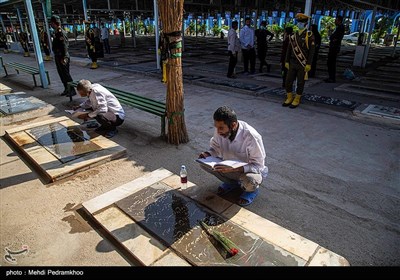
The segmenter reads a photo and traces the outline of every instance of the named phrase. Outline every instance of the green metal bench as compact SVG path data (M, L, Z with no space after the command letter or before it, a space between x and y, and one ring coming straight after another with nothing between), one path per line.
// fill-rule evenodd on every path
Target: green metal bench
M6 63L4 68L9 67L14 68L19 75L19 72L24 72L32 75L34 82L35 87L37 87L37 84L35 75L36 75L40 74L39 69L36 68L31 66L26 65L21 63L15 62L10 62ZM50 84L49 74L47 70L44 72L46 73L49 84ZM7 71L5 69L6 75L7 76L8 75Z
M165 120L166 116L166 104L162 102L158 101L129 92L103 85L106 88L112 93L114 94L121 104L127 105L152 114L161 117L161 136L164 137L165 135L165 128L166 124ZM70 87L76 88L79 81L68 82L69 91L73 89Z

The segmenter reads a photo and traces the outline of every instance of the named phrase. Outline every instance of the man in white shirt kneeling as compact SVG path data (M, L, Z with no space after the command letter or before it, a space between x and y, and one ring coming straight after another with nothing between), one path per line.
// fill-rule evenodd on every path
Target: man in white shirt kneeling
M88 113L77 116L85 121L91 118L95 119L101 125L95 131L103 135L108 138L114 137L117 133L116 127L121 125L124 121L125 116L125 112L117 98L106 88L99 84L93 84L88 80L82 80L78 81L77 90L81 97L89 97L86 101L75 107L74 110L79 108L86 109L92 109Z

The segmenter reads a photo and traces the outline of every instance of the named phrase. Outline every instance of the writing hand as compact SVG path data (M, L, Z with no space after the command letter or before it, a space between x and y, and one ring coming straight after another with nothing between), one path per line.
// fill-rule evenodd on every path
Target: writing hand
M199 156L198 158L205 158L211 156L208 152L202 152Z

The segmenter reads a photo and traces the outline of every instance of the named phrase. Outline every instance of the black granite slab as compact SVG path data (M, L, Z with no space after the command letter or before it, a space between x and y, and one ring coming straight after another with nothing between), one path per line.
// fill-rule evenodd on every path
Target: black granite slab
M10 115L38 109L47 105L46 103L34 97L28 96L24 94L5 94L0 96L0 113L4 115Z
M265 88L265 86L261 86L256 84L248 83L243 82L232 79L226 80L228 79L219 79L209 78L205 78L200 80L211 84L212 84L230 87L246 90L249 90L254 91L259 90L263 88Z
M224 219L213 211L198 204L193 200L164 184L159 182L143 189L117 202L117 206L153 236L170 248L193 265L202 266L206 265L215 266L231 265L236 266L293 266L304 265L305 261L274 245L269 243L257 235L246 230L233 222ZM230 239L238 246L239 253L233 257L227 253L215 238L205 232L199 224L200 220Z
M32 128L25 131L25 132L36 140L38 144L42 146L53 155L62 163L66 163L93 152L101 150L102 148L96 144L90 141L91 138L88 133L77 126L66 127L58 123L53 123L46 125Z

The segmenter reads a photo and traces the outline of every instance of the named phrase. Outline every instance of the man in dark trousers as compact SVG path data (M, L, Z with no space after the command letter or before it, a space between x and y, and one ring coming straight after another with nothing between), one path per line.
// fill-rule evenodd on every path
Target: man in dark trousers
M54 30L54 34L52 46L52 51L53 49L55 64L56 62L57 71L64 86L64 91L60 94L63 96L71 96L76 94L74 89L72 87L70 93L68 90L68 82L73 81L69 71L70 65L70 56L68 50L68 38L66 33L61 27L61 21L59 16L55 15L51 17L50 24Z
M95 30L94 28L90 26L90 22L89 21L85 21L86 27L85 39L86 43L86 49L87 47L88 54L92 61L90 68L91 69L97 69L98 67L97 61L96 44L96 37Z
M237 63L238 52L239 52L241 47L239 38L238 38L236 30L238 29L238 22L233 20L232 25L232 26L228 33L228 43L229 63L227 77L230 78L235 78L234 73L235 68Z
M300 104L300 100L304 89L305 82L308 78L308 73L311 69L311 66L315 49L315 45L313 33L306 28L308 20L310 17L299 12L296 16L298 31L289 36L289 44L286 55L285 62L285 66L288 70L285 86L287 94L286 99L282 105L284 107L288 106L291 108L295 108ZM297 78L296 96L294 97L292 92L294 82Z
M254 45L254 30L251 26L251 18L247 17L245 19L245 26L241 29L240 34L240 39L242 51L244 66L244 73L247 74L254 74L255 72L256 55ZM250 73L249 70L249 64L250 62Z
M267 72L270 72L270 69L271 65L270 65L266 62L266 58L268 47L268 42L269 42L273 39L274 35L273 33L268 30L267 29L267 24L265 20L262 20L260 24L260 28L256 30L255 31L255 36L257 39L257 52L260 63L259 72L262 73L262 69L264 65L267 66Z
M341 44L342 38L343 40L344 32L343 17L339 15L338 15L335 20L336 30L331 34L330 39L328 57L327 64L329 76L329 78L325 80L325 82L330 83L335 83L336 81L336 64L337 56L340 51Z

